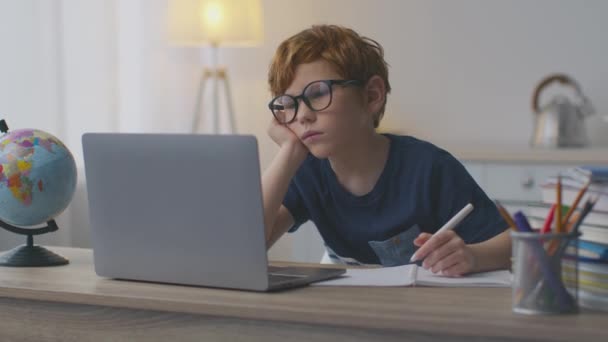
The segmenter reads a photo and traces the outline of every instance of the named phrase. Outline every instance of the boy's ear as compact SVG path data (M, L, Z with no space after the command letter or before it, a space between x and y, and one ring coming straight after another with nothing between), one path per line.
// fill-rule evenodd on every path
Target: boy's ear
M378 113L381 109L385 102L386 94L386 89L385 84L382 78L377 75L373 75L367 82L365 89L365 94L367 107L369 112L374 114Z

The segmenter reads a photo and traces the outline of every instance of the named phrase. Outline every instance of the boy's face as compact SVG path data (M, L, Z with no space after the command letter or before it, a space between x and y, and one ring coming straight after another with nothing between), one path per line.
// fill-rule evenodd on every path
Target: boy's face
M295 120L287 125L300 139L313 155L319 158L327 158L338 153L345 152L357 145L354 142L363 135L368 135L373 129L373 115L366 109L362 87L366 86L353 86L333 85L331 104L326 108L320 111L313 111L300 99ZM296 68L294 80L284 93L294 96L302 94L303 89L312 82L322 80L343 80L328 62L321 60L300 65Z

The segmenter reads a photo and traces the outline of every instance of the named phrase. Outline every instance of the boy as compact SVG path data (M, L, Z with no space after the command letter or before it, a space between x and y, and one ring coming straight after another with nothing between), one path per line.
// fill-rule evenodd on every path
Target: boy
M494 205L459 162L447 152L431 144L412 137L376 133L376 129L383 116L387 93L391 90L382 47L376 42L344 27L323 24L303 31L286 40L278 48L269 69L269 86L274 97L268 105L274 117L267 132L281 148L263 175L264 214L268 249L287 231L294 231L307 220L313 220L323 238L330 257L336 262L355 264L376 264L391 266L406 264L415 252L423 267L447 276L458 276L468 273L508 267L511 249L507 226ZM473 204L474 209L454 230L442 232L429 240L431 235L468 203Z

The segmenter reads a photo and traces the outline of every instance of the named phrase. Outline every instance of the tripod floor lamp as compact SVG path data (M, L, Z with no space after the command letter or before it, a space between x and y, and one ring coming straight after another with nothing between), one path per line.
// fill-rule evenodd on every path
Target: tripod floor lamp
M216 133L221 133L220 84L223 84L223 92L226 102L228 133L235 133L236 127L227 68L218 66L218 48L229 46L254 46L262 41L262 13L260 0L168 0L168 8L169 40L174 44L186 46L209 47L211 65L203 68L198 88L192 119L192 133L197 132L204 117L211 118L211 132ZM205 96L208 84L211 84L211 91L212 111L210 116L205 114L202 109L203 105L207 103Z

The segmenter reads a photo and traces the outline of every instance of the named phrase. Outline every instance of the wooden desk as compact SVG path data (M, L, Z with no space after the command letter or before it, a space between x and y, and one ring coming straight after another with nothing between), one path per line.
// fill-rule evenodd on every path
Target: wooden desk
M449 339L467 341L473 338L500 340L542 339L572 341L601 340L605 338L608 315L594 312L585 312L575 315L547 316L522 316L511 313L510 289L500 288L360 288L310 287L269 294L104 279L96 276L92 267L92 251L84 249L50 248L71 260L68 266L41 268L0 268L0 340L39 341L88 341L93 340L116 341L208 341L227 340L266 341L270 340L335 341L364 341L377 340L402 341L406 338L422 340Z

